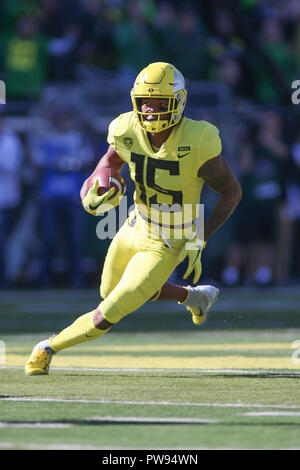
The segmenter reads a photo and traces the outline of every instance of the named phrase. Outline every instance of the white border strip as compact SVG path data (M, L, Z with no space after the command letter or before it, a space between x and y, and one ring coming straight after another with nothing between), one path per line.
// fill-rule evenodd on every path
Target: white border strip
M1 397L0 401L33 402L53 402L66 403L107 404L136 405L169 406L192 406L199 407L240 408L263 408L296 409L300 409L300 405L270 404L262 404L230 403L204 403L176 402L160 401L156 402L152 401L139 401L103 400L73 399L50 398L34 397Z
M67 423L57 422L50 423L52 422L44 423L46 422L12 422L0 421L0 428L8 428L6 427L13 428L47 428L51 429L64 428L70 428L71 424Z
M26 443L22 442L17 444L12 442L0 442L0 449L27 450L27 449L32 450L103 450L108 451L107 446L92 446L86 445L61 443L61 444L55 443L57 444ZM242 448L220 447L182 447L184 446L176 447L168 446L168 450L181 450L179 451L187 450L191 451L200 450L245 450ZM115 450L123 450L132 452L134 450L150 450L148 451L157 450L166 450L166 447L131 447L133 446L127 447L118 446L116 447L113 446L108 448L111 453ZM300 448L294 448L292 449L284 449L287 450L300 450Z
M299 417L300 416L300 412L296 412L280 411L265 411L263 412L249 412L240 414L240 416L252 416L256 417L263 416L290 416L295 417L295 416Z
M192 373L222 373L245 374L250 374L257 375L261 374L278 375L295 375L300 376L300 371L296 370L285 370L279 369L278 371L274 369L272 370L264 370L256 369L258 370L236 369L167 369L169 368L162 369L158 369L130 368L96 368L74 367L52 367L51 370L62 371L76 371L115 372L152 372L169 372ZM3 369L24 369L20 366L0 366L0 370Z
M85 419L91 422L96 421L105 422L136 423L134 422L141 423L148 423L159 424L163 423L182 424L216 424L220 422L220 421L212 419L191 418L187 417L188 418L180 417L164 417L166 418L158 417L145 417L123 416L96 416Z

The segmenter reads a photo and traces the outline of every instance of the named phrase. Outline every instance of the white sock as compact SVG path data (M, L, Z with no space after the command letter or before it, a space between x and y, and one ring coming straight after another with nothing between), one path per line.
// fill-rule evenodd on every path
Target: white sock
M199 296L198 292L190 286L187 286L188 293L187 298L181 303L190 306L194 306L198 304L199 302Z
M40 350L51 349L49 350L53 351L51 347L48 339L41 341L38 345Z

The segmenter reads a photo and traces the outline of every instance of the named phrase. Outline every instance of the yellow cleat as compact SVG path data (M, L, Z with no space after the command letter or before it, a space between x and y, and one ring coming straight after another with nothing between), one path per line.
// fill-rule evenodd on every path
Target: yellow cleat
M219 290L213 286L205 285L207 286L198 286L194 287L188 286L189 293L187 298L184 303L186 305L186 309L191 312L192 316L192 320L194 324L199 326L203 324L207 318L208 313L212 305L217 301Z
M52 359L54 353L50 346L45 346L45 342L49 344L48 341L42 341L35 346L33 350L29 359L25 365L25 374L29 376L38 375L48 375L49 371L49 365Z

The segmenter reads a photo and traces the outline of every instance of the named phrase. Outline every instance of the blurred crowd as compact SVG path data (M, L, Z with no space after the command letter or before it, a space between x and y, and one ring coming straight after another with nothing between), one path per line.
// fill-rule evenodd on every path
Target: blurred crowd
M3 0L0 13L2 75L6 78L8 98L37 98L48 80L66 80L76 77L76 68L80 63L117 71L122 79L132 81L138 71L148 62L159 60L163 57L180 66L189 80L206 80L219 79L230 86L234 97L244 97L258 103L280 104L285 100L284 85L289 87L299 69L300 53L300 28L299 24L300 8L298 0L242 0L225 2L221 0L198 1L162 0ZM270 79L274 73L279 80L270 87ZM260 47L260 56L256 53Z
M228 156L243 186L243 200L234 215L212 240L204 257L203 279L212 279L226 286L255 285L287 285L300 279L299 223L300 219L300 118L297 107L291 103L292 82L300 78L300 0L178 1L160 0L3 0L0 7L0 78L6 83L7 107L0 104L0 243L2 248L0 252L0 287L25 286L51 287L56 286L86 287L98 281L108 242L99 242L95 235L96 222L84 214L78 197L81 184L96 164L106 145L104 132L97 132L94 113L83 115L80 109L57 102L43 113L43 97L49 86L64 86L67 94L70 85L76 82L83 69L117 77L128 95L137 72L150 62L161 60L174 63L191 82L224 83L230 93L235 135L234 156ZM39 124L28 126L22 131L12 125L11 103L15 104L14 113L22 117L40 114ZM25 110L17 105L26 102ZM222 129L223 122L214 122ZM227 129L227 141L231 139Z

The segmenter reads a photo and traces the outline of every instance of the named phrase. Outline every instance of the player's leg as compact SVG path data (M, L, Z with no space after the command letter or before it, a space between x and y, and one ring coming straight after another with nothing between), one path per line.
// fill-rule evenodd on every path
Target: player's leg
M168 254L152 251L142 251L136 253L130 260L126 268L120 281L110 294L100 303L99 308L104 318L113 324L119 321L128 314L136 310L153 297L156 292L160 290L161 286L165 283L176 266L177 261L173 254Z
M115 323L128 314L137 309L148 300L155 300L159 299L172 300L185 304L187 309L192 313L193 322L199 325L204 321L211 306L217 299L219 290L212 286L183 287L170 283L168 279L178 263L178 256L182 249L182 240L178 239L176 243L172 242L172 248L164 243L165 239L157 235L149 238L149 227L141 219L137 218L135 230L132 229L133 225L127 224L128 235L133 241L133 247L137 251L128 264L120 281L114 290L104 300L99 306L102 316L110 322Z
M132 250L128 242L129 238L125 227L124 231L116 236L111 245L103 272L102 281L106 284L100 289L105 291L104 299L96 309L79 317L68 327L64 329L57 335L37 345L25 367L25 371L29 375L48 373L50 362L53 354L70 347L99 337L106 333L112 326L128 314L136 310L154 295L167 280L177 264L177 258L176 254L156 243L156 250L151 249L137 252L132 255ZM114 272L114 267L118 266L118 262L126 259L126 268L122 262L123 272L115 287L112 287L118 276L111 277L110 272ZM131 240L135 234L131 231Z
M186 287L177 285L167 281L162 287L150 300L154 301L159 300L164 300L177 301L178 303L186 305L187 310L191 312L192 316L192 320L194 324L199 325L203 324L212 305L217 301L219 290L213 286L208 285L196 286L195 287L189 286Z
M68 327L63 330L56 336L50 338L39 343L35 346L29 359L25 365L25 371L26 375L46 375L49 371L49 367L53 354L67 348L80 343L98 338L107 332L112 325L107 322L103 323L99 328L94 325L97 324L97 318L99 313L96 309L79 317Z
M49 371L49 367L53 354L77 344L97 338L106 333L113 325L126 315L132 312L149 300L160 287L168 278L176 265L176 258L171 255L167 257L158 252L139 252L132 257L127 265L122 277L118 284L100 304L98 308L81 316L73 323L68 327L63 330L57 335L36 345L28 361L25 366L25 373L28 375L46 375Z
M71 325L64 329L55 336L43 341L36 345L30 357L25 366L25 371L27 375L43 375L48 374L50 364L53 354L70 347L99 337L107 332L111 328L112 324L102 317L98 307L96 309L81 316L74 321ZM113 240L109 248L106 258L102 276L101 291L104 298L111 292L122 276L125 267L133 253L131 249L131 238L127 236L127 221Z
M77 344L100 337L109 330L114 322L110 322L103 318L100 310L98 306L95 310L79 317L75 322L54 337L49 339L50 346L53 351L57 352ZM131 239L128 235L128 227L127 220L114 238L108 250L103 269L100 290L102 297L106 298L119 282L127 265L134 253L131 243Z
M175 284L168 281L167 281L157 293L150 299L151 301L162 300L176 301L180 303L183 303L186 299L188 295L188 291L186 287Z
M100 288L100 295L104 300L116 286L122 277L124 271L130 259L134 255L135 251L132 245L132 230L127 220L118 232L112 241L108 249L102 272Z

